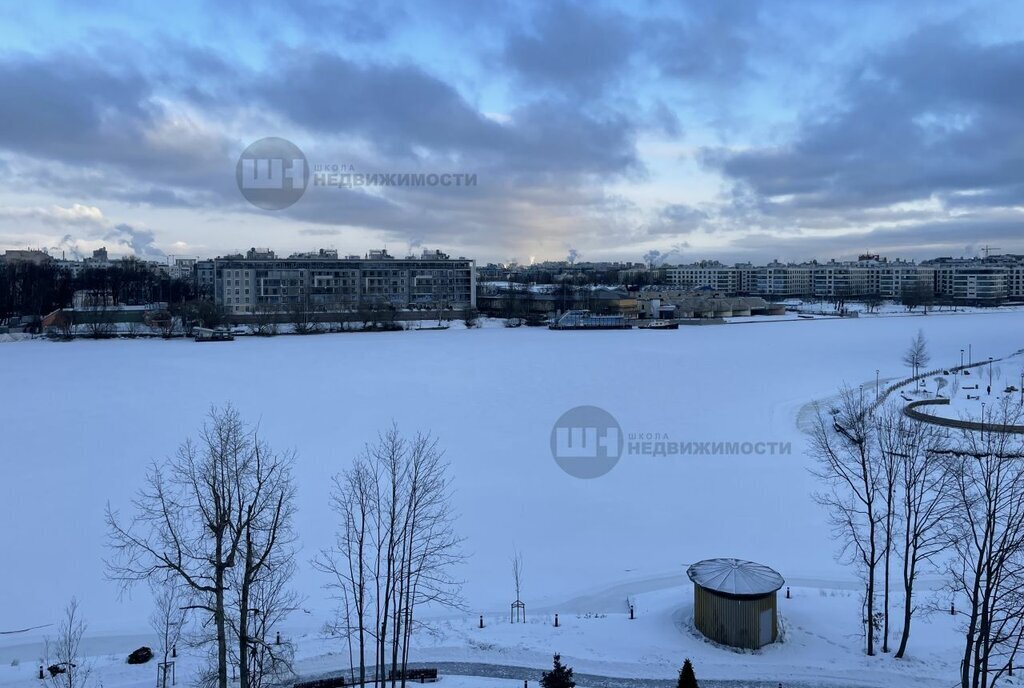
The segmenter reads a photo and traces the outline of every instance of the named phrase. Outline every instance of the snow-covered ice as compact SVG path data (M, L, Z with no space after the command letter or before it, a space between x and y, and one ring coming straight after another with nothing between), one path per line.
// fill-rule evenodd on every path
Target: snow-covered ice
M706 678L832 677L865 685L924 685L955 670L958 641L948 614L917 623L908 662L863 658L858 633L859 597L852 572L834 562L835 544L817 504L797 418L808 403L831 396L842 383L859 384L907 376L901 355L920 327L928 338L934 366L959 364L960 350L971 344L975 357L1006 356L1024 348L1024 312L808 320L645 331L566 332L493 326L484 329L239 339L232 343L197 346L189 341L15 342L0 345L3 529L0 535L0 631L55 623L67 599L77 594L99 653L127 654L147 632L148 591L123 599L103 575L105 505L126 510L149 461L169 454L199 426L209 405L233 402L275 447L296 449L301 506L296 525L304 548L296 584L308 600L286 631L304 640L300 652L311 667L325 668L330 644L315 635L330 609L319 576L305 562L331 539L334 520L327 504L329 481L375 433L395 420L404 431L430 430L439 437L453 466L459 523L470 559L461 572L469 614L439 618L440 636L424 636L415 659L489 662L545 667L557 650L587 673L671 678L686 655ZM690 632L686 618L693 597L684 567L708 557L735 557L766 563L784 575L795 596L780 600L786 641L756 654L739 654L707 644ZM588 481L571 478L558 468L548 448L552 425L564 411L579 405L597 405L614 414L625 433L654 433L673 441L792 442L789 456L626 456L608 476ZM0 637L0 685L30 685L39 652L38 633ZM500 623L512 598L510 557L516 547L525 559L524 598L534 623L516 627ZM625 620L626 598L636 601L640 619ZM559 611L564 627L554 630L545 619ZM929 573L923 586L937 590L942 582ZM480 613L488 617L487 629L474 628Z

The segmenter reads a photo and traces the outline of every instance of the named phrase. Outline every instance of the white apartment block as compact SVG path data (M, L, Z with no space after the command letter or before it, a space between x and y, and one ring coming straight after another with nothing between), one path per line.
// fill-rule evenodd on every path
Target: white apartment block
M940 301L987 304L1008 299L1024 299L1024 256L998 256L970 259L939 258L919 264L900 260L891 261L877 256L863 256L859 261L791 264L776 262L754 267L748 264L724 265L716 261L707 261L670 268L667 272L670 284L677 289L710 289L726 295L751 294L780 298L813 296L820 298L876 296L887 299L899 299L910 292L921 291L932 294Z
M992 256L981 259L964 259L942 258L925 262L935 270L936 296L956 302L971 303L998 303L1008 298L1013 299L1024 299L1024 256Z

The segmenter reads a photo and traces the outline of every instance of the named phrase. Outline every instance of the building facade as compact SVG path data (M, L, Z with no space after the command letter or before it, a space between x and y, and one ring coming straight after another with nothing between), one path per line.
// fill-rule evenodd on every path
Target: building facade
M920 263L898 260L890 261L875 255L866 255L855 261L810 262L797 264L774 262L761 266L742 264L728 266L711 260L667 269L668 283L676 289L710 289L722 295L757 295L776 299L810 297L821 298L852 298L876 297L898 300L910 294L925 296L947 303L993 305L1008 300L1024 300L1024 256L1006 255L966 259L940 258Z
M976 259L938 258L924 263L934 269L935 277L935 291L938 298L963 303L986 305L998 304L1008 299L1019 300L1024 298L1024 256L1014 255L1000 255Z
M230 313L243 314L264 311L285 311L300 303L317 310L351 310L363 307L389 306L398 308L417 307L440 307L463 308L476 306L475 261L465 258L452 258L438 251L425 252L419 257L394 258L385 251L372 251L364 257L348 256L341 258L333 251L322 250L314 254L299 254L280 259L270 251L253 249L245 256L230 256L196 262L195 269L197 289L200 295L210 299Z

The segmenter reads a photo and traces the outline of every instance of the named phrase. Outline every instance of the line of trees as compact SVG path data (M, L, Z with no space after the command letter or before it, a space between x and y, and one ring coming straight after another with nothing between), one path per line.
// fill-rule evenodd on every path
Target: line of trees
M196 295L191 281L172 278L153 269L138 259L128 257L106 268L87 268L74 276L67 270L48 263L36 264L27 261L8 263L0 262L0 323L13 315L40 316L58 309L70 307L74 293L81 290L104 294L115 305L137 305L155 302L179 303L194 300Z
M895 656L902 659L908 651L913 621L920 612L935 612L941 607L936 600L922 600L916 585L924 571L946 573L953 602L949 610L960 616L964 642L961 688L987 688L1011 668L1024 636L1024 437L1007 433L964 430L955 433L905 417L901 405L891 401L876 410L860 391L843 389L832 408L820 412L811 434L810 452L816 461L814 472L825 487L815 496L826 509L840 545L839 560L854 566L864 585L864 629L867 655L890 652L895 610L901 628ZM1021 408L1007 397L987 408L982 422L989 426L1020 424ZM892 604L899 589L903 604Z
M274 451L232 406L212 409L197 438L185 441L173 457L153 463L127 517L107 506L110 555L107 562L107 575L126 589L146 581L155 596L151 622L164 663L180 641L210 653L209 667L200 677L200 685L227 688L236 667L239 688L266 688L292 675L293 647L275 632L302 601L290 585L296 568L294 453ZM449 572L463 557L454 527L448 466L436 440L426 433L405 438L394 425L334 479L331 505L339 519L336 542L316 556L312 565L329 576L326 586L340 603L327 629L348 645L352 669L365 681L371 665L374 684L404 682L414 630L422 625L416 613L424 605L461 606L460 585Z

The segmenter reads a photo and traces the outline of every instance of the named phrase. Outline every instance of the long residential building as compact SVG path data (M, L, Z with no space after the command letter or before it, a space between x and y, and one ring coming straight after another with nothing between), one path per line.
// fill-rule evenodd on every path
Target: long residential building
M251 249L246 255L229 256L196 262L195 270L198 292L230 313L255 313L262 309L284 311L299 303L321 310L347 310L372 306L413 307L417 306L463 308L476 306L475 260L466 258L452 258L440 251L424 252L418 257L395 258L383 250L372 251L365 256L339 257L336 251L323 249L314 254L298 254L279 259L271 250Z
M874 296L889 299L899 299L911 293L924 294L943 301L968 304L996 304L1008 299L1024 299L1024 256L996 256L968 259L940 258L920 263L899 260L891 261L876 255L864 255L859 260L845 262L771 263L761 266L747 264L725 265L713 260L667 269L668 283L676 288L709 289L728 295L758 295L775 298L810 297L826 298L845 297L852 298Z

